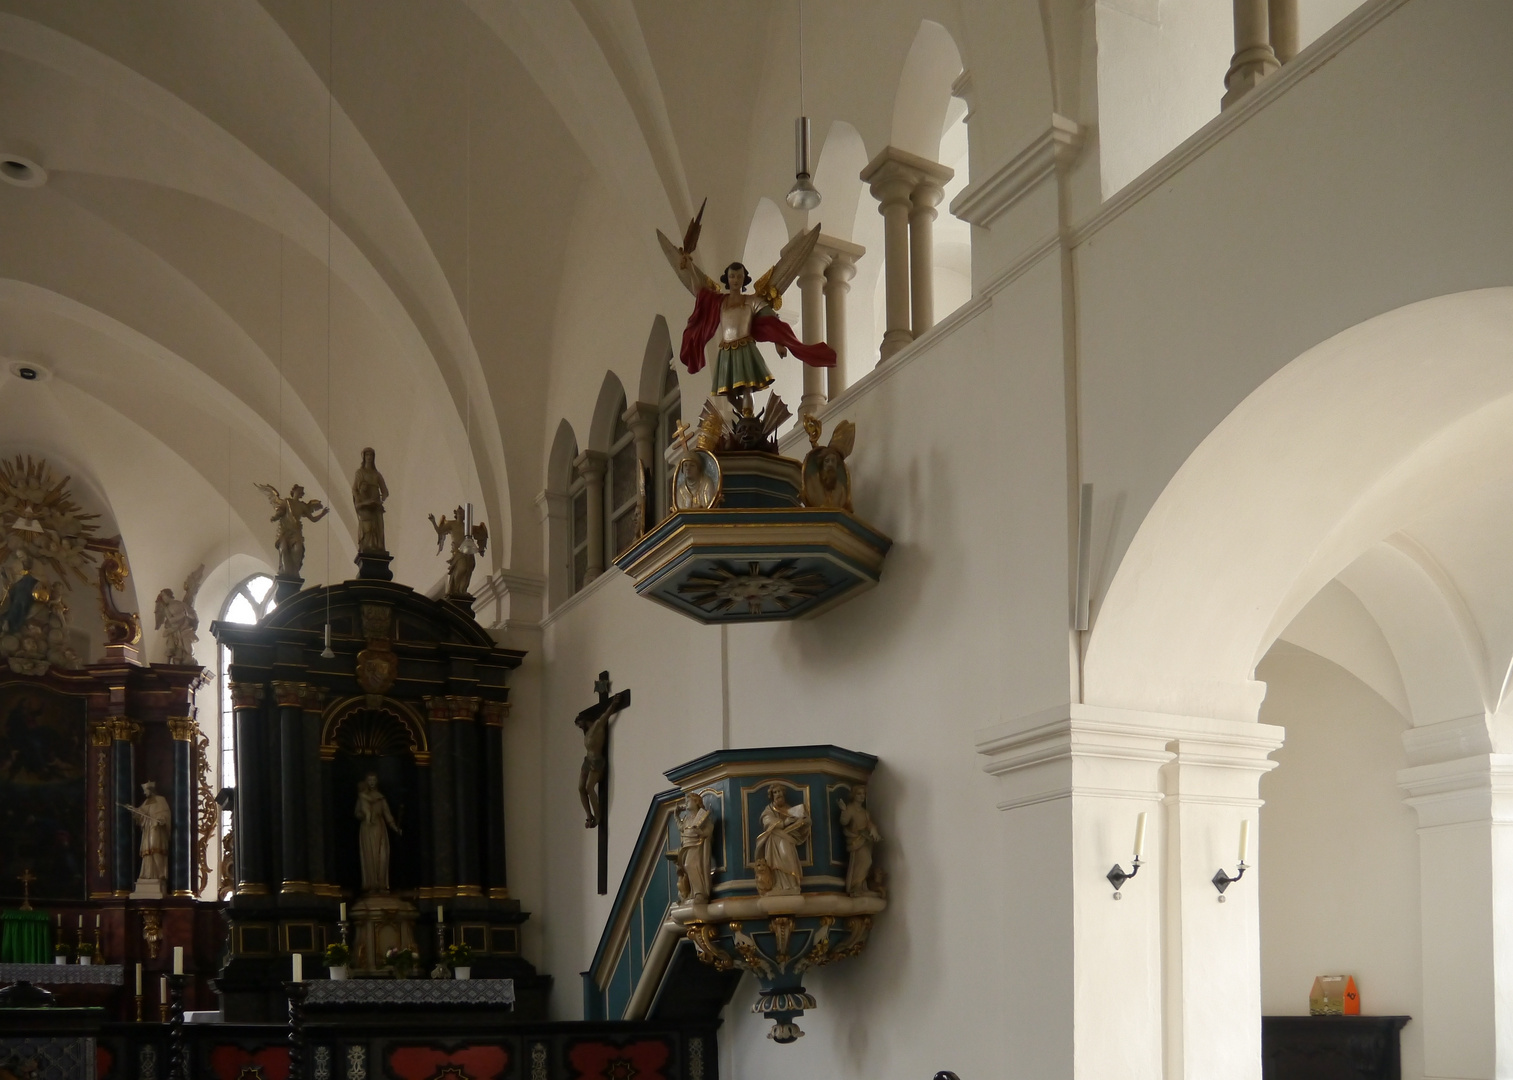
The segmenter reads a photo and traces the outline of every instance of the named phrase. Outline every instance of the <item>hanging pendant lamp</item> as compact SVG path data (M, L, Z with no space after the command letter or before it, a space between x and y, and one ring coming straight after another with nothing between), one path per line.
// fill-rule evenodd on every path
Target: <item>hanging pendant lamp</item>
M810 119L803 112L804 97L803 90L803 35L802 0L798 2L799 64L799 110L801 115L797 118L795 128L795 181L785 198L788 205L796 210L811 211L821 204L821 195L813 183L810 163L811 153L811 132Z

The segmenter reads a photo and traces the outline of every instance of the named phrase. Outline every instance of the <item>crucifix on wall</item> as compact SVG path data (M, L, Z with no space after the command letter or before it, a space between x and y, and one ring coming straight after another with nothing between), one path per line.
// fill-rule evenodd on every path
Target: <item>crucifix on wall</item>
M597 703L579 713L574 722L584 734L585 756L580 772L579 795L586 814L585 828L598 829L597 843L598 855L597 891L599 895L607 895L608 875L607 836L607 803L610 727L617 715L631 704L631 691L627 689L613 694L608 671L603 671L594 685L598 698Z

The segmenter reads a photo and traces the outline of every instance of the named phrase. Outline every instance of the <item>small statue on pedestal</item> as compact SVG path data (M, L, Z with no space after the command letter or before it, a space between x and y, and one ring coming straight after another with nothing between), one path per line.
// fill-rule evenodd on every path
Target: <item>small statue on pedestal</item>
M849 855L846 877L846 890L849 897L882 896L880 873L873 867L873 848L882 838L872 819L866 804L867 788L863 783L853 788L851 801L842 800L840 804L840 821L845 838Z
M811 825L804 805L792 807L788 804L784 787L775 783L768 788L769 803L760 816L764 831L757 838L755 846L755 874L760 895L797 895L801 892L802 870L798 849L809 840Z
M388 894L389 890L390 845L388 833L391 829L396 835L402 835L402 831L393 818L386 799L379 788L377 775L370 772L359 785L355 813L361 824L359 828L359 850L364 893Z
M677 865L677 887L680 900L706 904L710 900L713 861L711 848L714 829L713 811L697 793L690 792L685 795L675 817L680 835L680 848L666 856Z
M139 849L141 860L139 875L131 899L161 899L166 893L169 853L169 836L171 828L171 811L167 798L157 793L155 782L147 781L141 787L145 799L138 807L125 806L134 815L142 834Z
M776 264L755 282L751 294L744 291L751 282L747 268L740 262L729 263L720 279L723 290L693 262L704 207L690 224L680 247L659 231L656 235L677 277L695 297L695 306L683 334L680 359L691 374L703 369L707 342L718 333L719 343L714 373L713 394L725 396L740 415L751 416L751 392L767 387L774 381L756 345L763 340L775 344L780 357L791 352L807 365L830 368L836 364L836 353L827 343L803 344L777 315L784 294L814 250L820 234L819 225L796 236L785 245Z
M198 617L193 605L205 574L205 567L202 563L184 582L182 598L176 598L171 588L162 589L155 600L155 628L164 632L167 663L171 665L195 665L191 647L197 640Z
M278 577L298 581L301 575L305 551L303 520L317 522L330 512L318 499L304 500L305 489L297 483L292 486L287 497L280 496L274 485L255 483L254 486L264 493L275 511L270 520L277 525L275 548L279 556Z
M352 482L352 495L359 526L358 551L360 555L387 555L384 531L384 503L390 494L386 482L375 466L375 450L370 447L362 449L361 462Z
M457 598L470 597L470 582L476 566L476 557L486 551L488 532L486 525L481 522L474 524L470 532L463 506L457 506L451 520L444 513L439 522L434 515L427 515L437 535L439 555L446 540L451 541L450 556L447 563L448 575L447 596Z

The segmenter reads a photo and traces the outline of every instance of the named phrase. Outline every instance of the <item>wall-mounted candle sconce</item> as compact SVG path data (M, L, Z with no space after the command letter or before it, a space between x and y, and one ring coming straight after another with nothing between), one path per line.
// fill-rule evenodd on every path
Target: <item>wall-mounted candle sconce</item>
M1223 868L1219 869L1211 880L1218 892L1218 902L1222 903L1226 901L1224 894L1229 885L1240 880L1248 868L1247 863L1249 835L1249 820L1241 820L1237 872L1233 877L1229 876Z
M1142 862L1147 816L1146 811L1138 814L1134 845L1134 856L1131 869L1127 874L1117 862L1106 876L1114 888L1113 899L1118 900L1122 898L1121 890L1124 883L1135 876L1143 864Z

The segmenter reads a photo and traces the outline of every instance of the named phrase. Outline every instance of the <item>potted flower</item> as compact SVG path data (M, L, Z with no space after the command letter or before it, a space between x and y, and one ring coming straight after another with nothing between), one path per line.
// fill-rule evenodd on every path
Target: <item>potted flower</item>
M348 965L350 958L350 951L347 945L339 943L334 943L326 947L324 954L324 962L330 970L330 979L335 980L346 980L348 975Z
M67 965L69 957L69 951L68 947L63 941L59 940L54 946L54 961L55 965Z
M81 942L77 948L77 952L78 964L85 966L91 965L95 952L95 946L87 942Z
M385 959L386 964L391 970L395 978L406 979L410 977L418 959L416 952L411 948L392 948L386 952Z
M471 970L472 948L464 942L448 946L445 951L447 962L452 966L454 978L460 980L470 980Z

